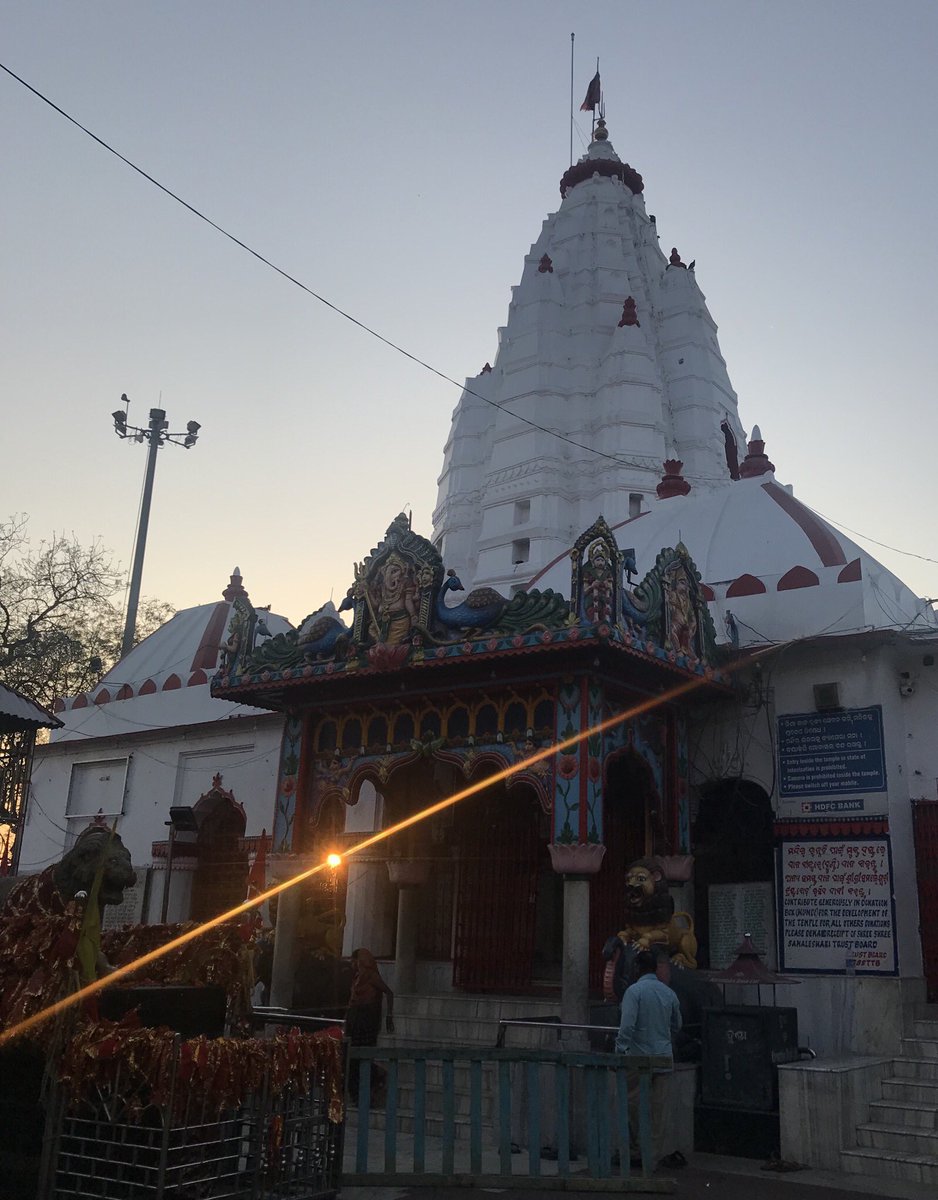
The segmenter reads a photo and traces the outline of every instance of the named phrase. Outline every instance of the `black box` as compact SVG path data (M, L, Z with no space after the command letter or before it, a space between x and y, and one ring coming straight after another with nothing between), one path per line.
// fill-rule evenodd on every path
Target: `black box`
M104 1019L117 1021L134 1008L139 1009L140 1023L147 1027L165 1026L186 1037L202 1035L209 1037L221 1036L224 1032L227 998L223 988L216 986L170 986L115 987L104 989L99 998L99 1012Z
M740 1005L739 1007L702 1010L702 1043L701 1098L704 1105L754 1112L775 1112L778 1108L777 1065L798 1059L797 1009Z

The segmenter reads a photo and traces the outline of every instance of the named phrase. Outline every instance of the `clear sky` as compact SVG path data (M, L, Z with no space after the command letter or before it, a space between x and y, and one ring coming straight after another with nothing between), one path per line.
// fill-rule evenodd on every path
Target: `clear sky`
M0 60L122 153L305 284L460 381L496 355L496 332L542 219L559 204L558 179L567 165L570 31L577 33L577 105L600 55L608 121L616 151L642 173L663 243L696 262L747 428L759 423L779 478L824 515L887 544L935 559L935 388L938 156L938 7L933 0L744 0L470 0L98 3L0 0ZM297 620L351 583L353 569L404 507L428 535L446 432L459 391L363 333L198 221L1 72L0 395L3 419L0 513L29 512L34 535L61 528L101 539L129 564L146 450L115 438L109 415L127 391L136 424L161 402L173 429L203 423L197 448L161 450L143 591L182 606L215 600L237 563L253 600ZM926 596L938 596L938 566L861 543ZM583 153L590 122L578 113L575 155Z

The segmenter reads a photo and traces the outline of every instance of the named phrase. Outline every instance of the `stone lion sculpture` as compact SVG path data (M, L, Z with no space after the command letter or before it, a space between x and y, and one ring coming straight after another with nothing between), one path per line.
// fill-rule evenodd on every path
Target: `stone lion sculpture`
M129 853L118 835L105 826L94 824L84 830L60 861L36 875L26 877L11 889L0 913L4 925L14 923L22 930L44 920L55 920L68 916L73 900L83 901L90 894L97 872L103 866L98 898L99 911L109 904L120 904L124 890L137 882ZM98 961L98 974L104 973L111 968L102 955Z
M65 915L68 905L80 892L89 893L103 858L104 866L98 899L99 906L122 903L124 889L136 884L136 874L132 867L131 858L119 835L104 826L91 825L80 834L75 843L58 862L36 875L26 877L11 889L3 909L3 917L26 915Z
M617 937L621 944L639 949L663 950L673 965L696 969L697 942L693 920L688 913L674 911L674 902L669 892L661 865L656 858L643 858L631 863L626 875L625 922Z

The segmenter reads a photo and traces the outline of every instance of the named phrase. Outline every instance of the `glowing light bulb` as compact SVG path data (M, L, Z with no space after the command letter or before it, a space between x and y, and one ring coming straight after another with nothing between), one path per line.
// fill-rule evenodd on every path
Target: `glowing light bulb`
M327 866L334 869L339 867L342 861L341 856L335 853L330 853L327 857L326 862Z

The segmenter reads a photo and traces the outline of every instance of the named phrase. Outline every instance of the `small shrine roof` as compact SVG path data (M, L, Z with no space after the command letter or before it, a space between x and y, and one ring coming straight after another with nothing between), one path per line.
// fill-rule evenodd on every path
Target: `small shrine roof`
M0 684L0 730L7 732L44 728L52 729L61 726L61 721L46 710L11 687Z

